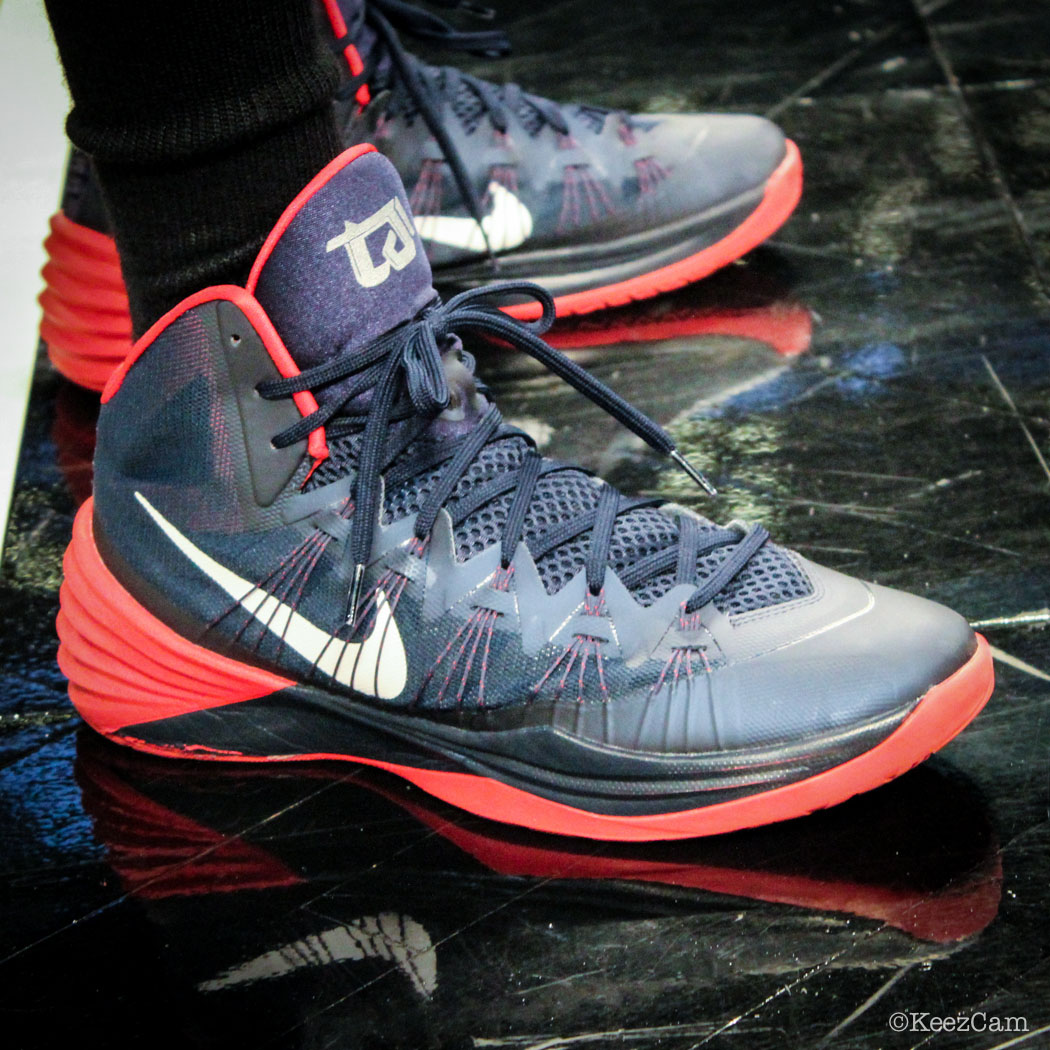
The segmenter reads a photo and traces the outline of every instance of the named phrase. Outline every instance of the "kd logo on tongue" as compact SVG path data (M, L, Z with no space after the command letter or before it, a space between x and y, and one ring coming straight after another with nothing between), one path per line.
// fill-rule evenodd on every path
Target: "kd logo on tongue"
M327 241L326 251L331 252L341 247L345 247L356 280L363 288L377 287L388 279L391 269L402 271L417 255L415 232L401 203L396 197L392 199L360 224L345 220L345 232ZM366 238L388 226L381 252L383 261L377 264L373 257Z

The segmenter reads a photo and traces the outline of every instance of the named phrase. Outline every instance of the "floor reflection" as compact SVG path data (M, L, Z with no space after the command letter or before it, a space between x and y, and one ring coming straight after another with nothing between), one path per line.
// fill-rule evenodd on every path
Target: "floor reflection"
M809 350L813 333L813 316L810 309L793 297L782 260L768 249L755 252L745 261L713 275L705 281L647 301L558 322L547 336L551 345L563 350L598 346L606 348L624 344L646 344L665 340L702 337L730 337L765 344L771 351L789 359Z
M980 795L955 769L933 763L866 797L789 824L705 840L634 847L538 835L473 818L377 772L331 765L237 767L156 759L120 749L83 730L77 741L76 780L107 861L169 949L170 977L212 1023L233 1027L248 1006L272 1024L349 1037L395 1001L406 1007L389 1020L405 1039L416 1029L447 1038L484 1035L498 1004L500 1029L536 1022L538 1010L558 1004L560 1030L574 1030L587 1019L586 1001L558 993L562 982L585 980L607 997L642 987L654 1001L687 972L692 992L749 976L791 973L816 963L861 971L914 965L950 954L979 934L998 914L1002 875L997 839ZM464 997L475 997L476 1010L463 1014Z

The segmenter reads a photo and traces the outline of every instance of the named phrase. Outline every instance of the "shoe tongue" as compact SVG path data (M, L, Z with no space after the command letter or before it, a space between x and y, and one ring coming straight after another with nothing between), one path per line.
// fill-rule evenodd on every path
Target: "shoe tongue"
M370 145L351 148L321 171L289 206L266 241L249 277L248 286L269 316L295 363L302 370L328 360L335 352L362 348L384 333L415 316L435 295L429 263L413 222L402 183L393 165Z

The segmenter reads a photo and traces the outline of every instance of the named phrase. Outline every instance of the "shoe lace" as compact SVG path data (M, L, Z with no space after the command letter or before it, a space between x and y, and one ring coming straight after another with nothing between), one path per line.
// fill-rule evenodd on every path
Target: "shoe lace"
M433 13L399 0L366 0L343 40L335 42L340 50L359 34L362 24L370 25L378 38L361 72L349 79L338 92L342 98L354 97L361 86L371 82L382 60L388 57L398 79L440 148L470 214L480 227L489 258L495 258L484 228L482 202L460 152L441 120L441 104L446 101L454 102L464 90L474 96L480 115L486 115L498 133L507 133L511 114L527 106L541 127L544 122L563 135L571 134L563 109L553 101L526 92L514 83L499 86L452 67L431 67L411 54L401 43L398 31L430 44L483 57L503 57L510 53L509 40L500 29L461 31ZM465 10L488 20L494 12L464 0L432 0L439 7ZM600 127L609 110L594 106L584 106L593 126Z
M397 327L364 348L343 353L296 376L264 382L257 389L262 398L279 400L310 389L318 400L318 409L273 437L274 447L288 447L324 426L329 436L360 435L353 489L354 523L349 546L354 570L347 605L347 623L355 623L385 479L391 488L428 469L440 468L437 480L423 501L414 524L415 539L424 542L445 506L455 526L492 501L513 493L500 538L502 568L508 569L524 532L526 520L539 480L556 472L581 469L543 458L529 435L506 425L493 403L467 433L456 441L439 443L423 457L395 467L400 456L449 405L451 397L442 355L460 332L474 332L527 353L677 465L712 496L714 487L680 452L664 429L541 338L555 318L554 302L549 292L530 282L503 282L461 293L444 303L437 296L414 320ZM676 582L696 585L684 611L694 613L724 589L766 543L769 534L760 526L702 529L694 517L680 515L677 543L642 557L620 574L621 581L629 590L662 573L674 570ZM603 481L593 509L558 522L526 542L534 561L578 537L590 534L585 573L590 593L597 596L603 588L614 527L619 516L641 507L659 506L662 501L627 497ZM529 448L518 466L504 470L455 499L456 487L486 446L510 435L523 439ZM541 318L529 324L515 321L498 308L510 296L527 296L541 304ZM735 548L696 586L698 559L722 547ZM472 372L473 359L462 355Z

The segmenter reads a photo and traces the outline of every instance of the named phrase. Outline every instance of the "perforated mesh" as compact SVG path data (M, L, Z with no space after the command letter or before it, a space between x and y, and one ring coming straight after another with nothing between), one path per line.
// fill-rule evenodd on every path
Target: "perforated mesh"
M537 485L525 524L526 539L533 539L563 520L586 513L598 503L599 491L592 478L580 471L573 470L556 473L543 478Z
M473 133L481 122L485 114L485 107L480 97L465 81L460 81L451 102L451 107L454 114L468 134ZM514 111L526 132L533 137L539 133L545 123L542 113L524 97L520 97L516 103ZM506 103L506 94L500 89L497 94ZM440 77L441 88L444 89L444 78Z
M593 478L578 471L566 471L544 479L537 488L526 524L526 537L531 539L562 521L581 516L595 507L600 492ZM673 519L655 508L640 508L618 516L611 540L608 562L618 574L644 556L672 545L677 542L677 528ZM585 535L560 546L537 561L537 566L548 593L555 593L584 566L590 539Z
M512 492L486 505L460 523L455 532L458 560L467 560L500 541L504 524L513 498ZM519 467L528 446L521 438L508 438L487 446L471 466L454 491L454 498L463 498L476 486L505 471Z
M584 565L588 548L588 540L582 539L565 543L537 561L537 568L548 594L556 593L577 574Z
M768 543L715 599L714 604L722 614L733 616L808 596L813 591L810 581L783 549ZM675 574L673 570L650 579L633 592L635 599L645 606L651 605L675 585ZM731 548L722 548L699 559L697 569L697 583L715 571L731 552Z
M675 585L675 570L670 570L651 578L632 592L634 599L644 606L648 606L654 603Z
M610 545L609 562L617 572L621 572L644 556L666 548L677 542L678 529L673 519L668 515L654 508L642 508L618 517Z
M768 543L716 599L714 604L726 615L736 615L803 597L812 592L809 580L785 551ZM600 483L582 471L571 469L547 475L538 482L525 520L524 537L530 545L547 531L593 510L599 500ZM608 563L619 575L650 554L676 546L679 531L674 517L654 507L640 507L617 517L609 548ZM457 559L464 561L500 542L513 496L513 490L477 510L455 528ZM463 475L453 492L452 500L465 498L474 488L507 471L519 468L528 446L522 438L510 436L487 445ZM537 559L537 569L548 594L556 593L585 566L591 536L586 532ZM383 519L386 524L418 512L448 464L441 464L386 492ZM323 484L350 472L361 438L355 435L330 441L330 456L311 477L311 484ZM639 604L650 606L675 585L674 569L640 583L632 592ZM716 570L733 549L720 548L698 559L696 580L698 584ZM405 450L398 462L411 462L423 441ZM701 532L719 527L709 522L701 523Z
M308 490L333 482L353 471L353 464L361 439L361 435L351 435L328 442L329 456L314 471L309 480Z
M427 495L439 478L443 467L419 475L386 495L383 520L386 525L408 515L418 513Z
M519 468L528 446L522 438L510 437L493 443L485 447L479 455L469 467L453 491L453 498L462 498L475 486L509 470Z
M449 103L452 112L467 134L472 134L484 120L486 111L485 104L475 90L465 80L458 80ZM541 111L523 95L519 94L513 105L513 111L529 136L534 137L544 128L545 120ZM418 107L408 92L399 92L396 113L409 124L418 116ZM580 114L597 132L603 128L606 111L591 107L579 107ZM442 95L446 94L449 84L444 69L429 68L437 91ZM503 89L491 85L502 102L507 103L507 94Z
M812 584L794 561L782 549L768 543L765 547L752 559L741 573L728 585L715 602L720 611L728 615L735 615L808 596L812 591Z
M455 532L458 560L463 561L475 556L501 540L504 525L514 494L508 494L488 504L462 522Z
M535 137L543 127L545 121L540 111L523 97L519 102L516 108L516 113L526 131L530 136Z
M594 508L599 498L599 490L592 478L580 471L564 471L546 477L538 483L526 520L524 532L527 541L532 540L561 522L586 513ZM588 546L586 536L560 546L536 561L537 569L548 593L555 593L576 574L585 562Z

